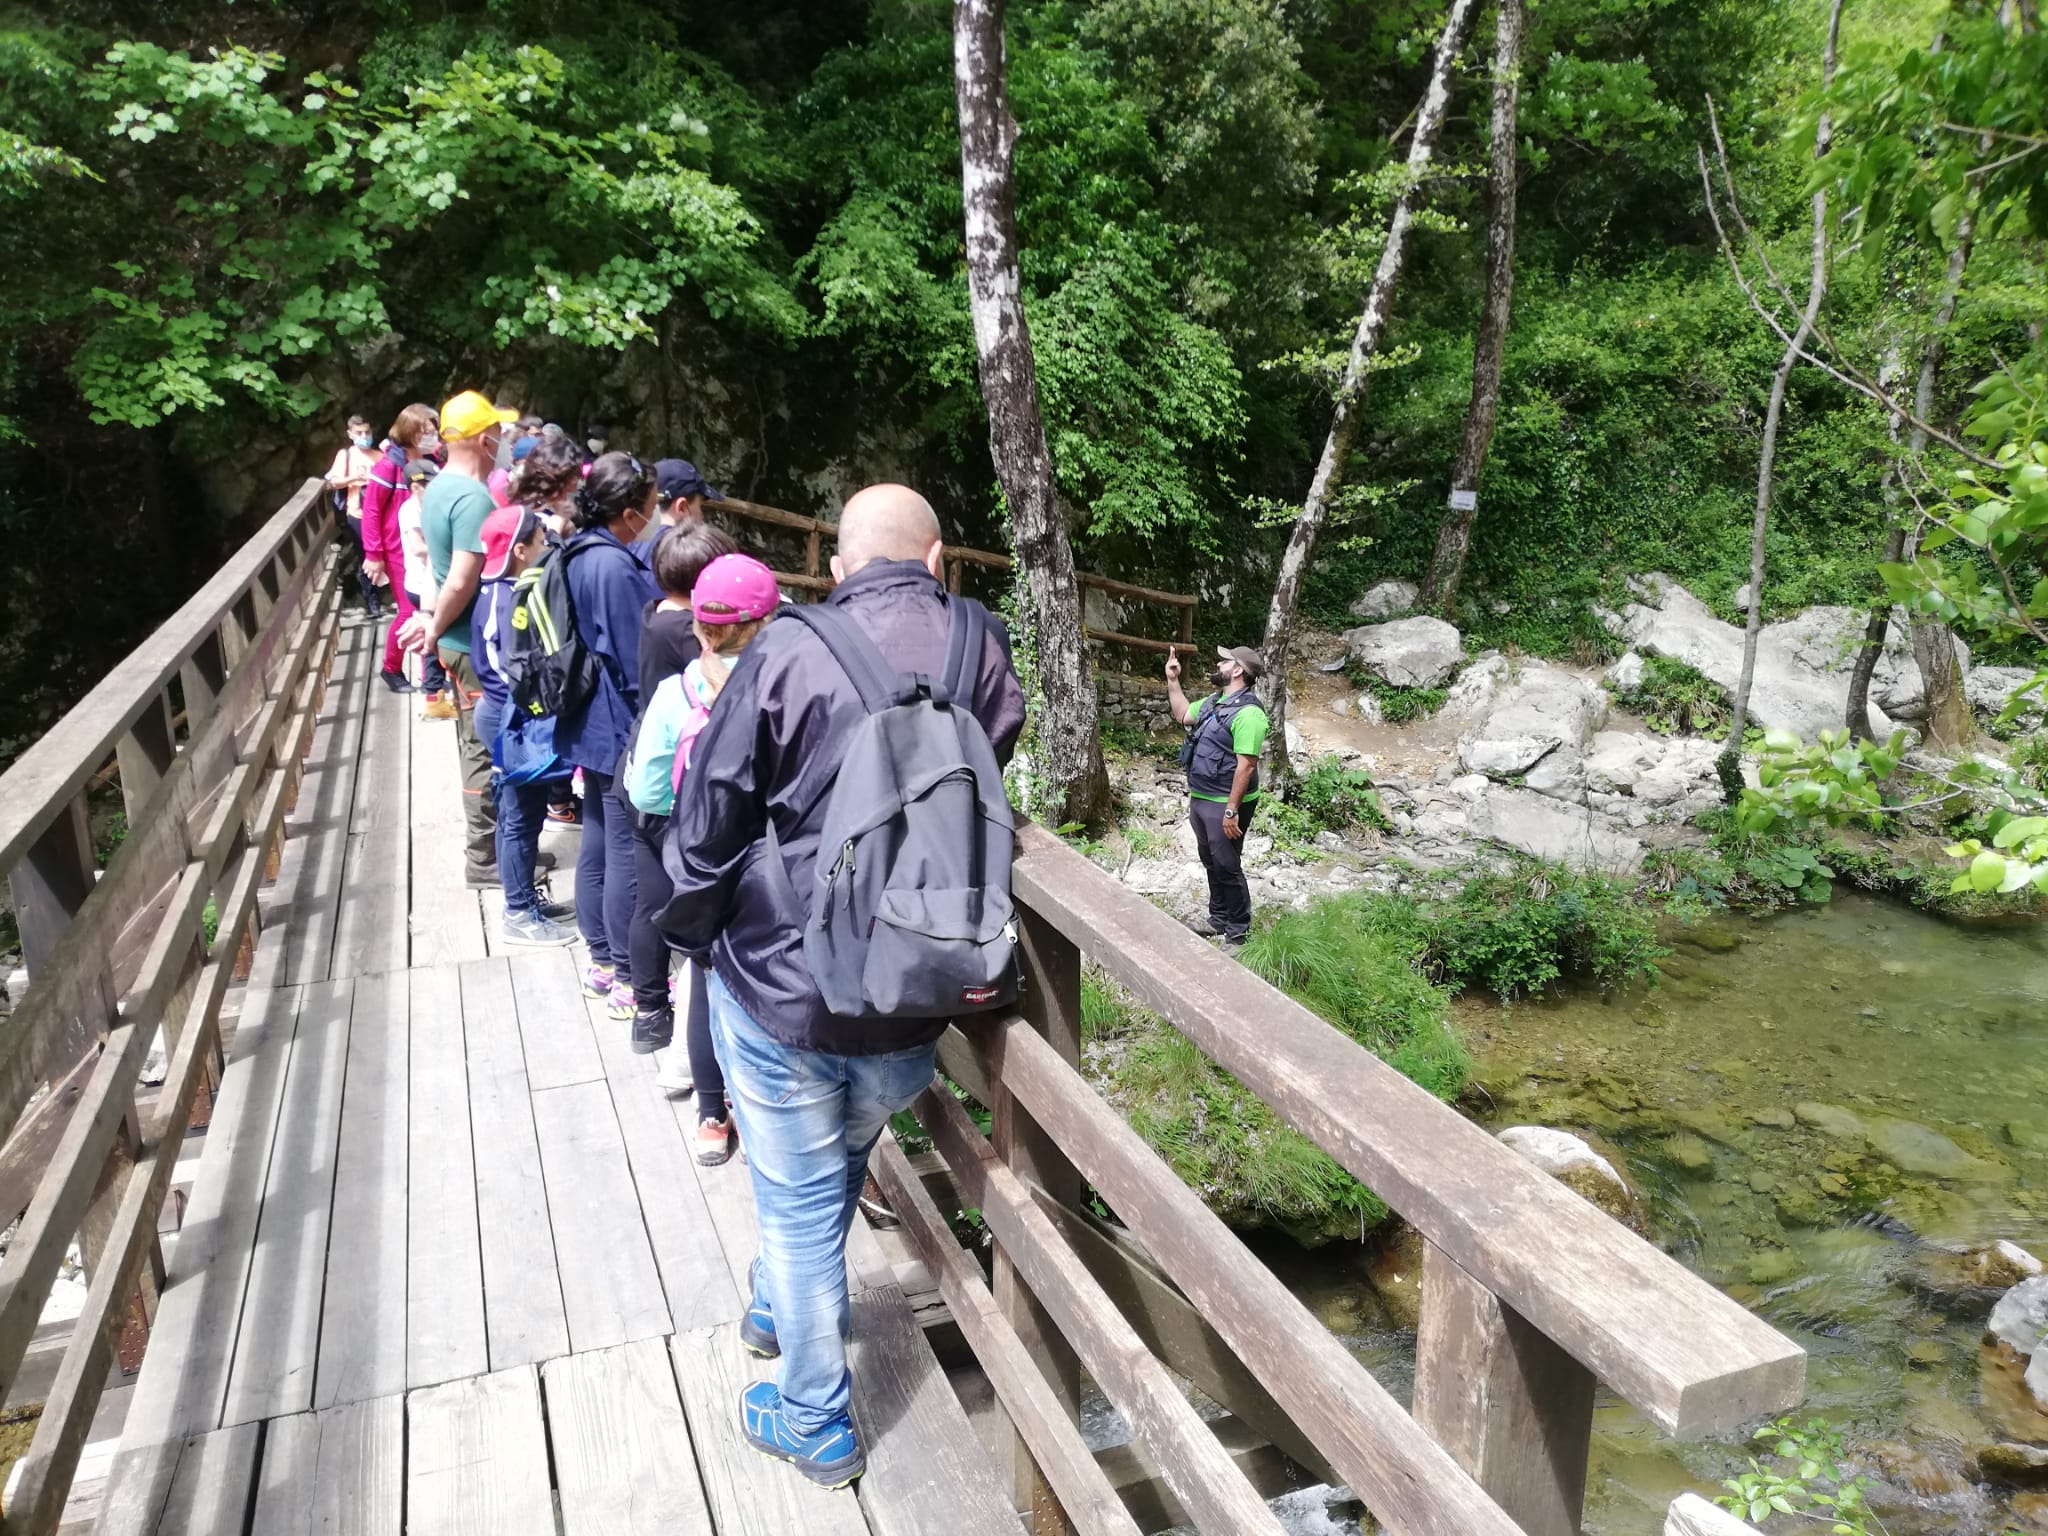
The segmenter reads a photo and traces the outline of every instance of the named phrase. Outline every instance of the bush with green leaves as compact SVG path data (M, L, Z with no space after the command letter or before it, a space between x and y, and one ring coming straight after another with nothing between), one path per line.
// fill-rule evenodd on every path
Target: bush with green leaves
M1865 1500L1870 1480L1847 1473L1842 1466L1843 1436L1820 1417L1799 1424L1787 1415L1767 1424L1754 1438L1769 1449L1764 1456L1750 1456L1746 1471L1721 1483L1728 1492L1714 1501L1742 1519L1760 1526L1779 1514L1820 1525L1833 1536L1881 1536L1885 1529Z
M1364 770L1346 766L1338 756L1330 755L1317 759L1307 771L1298 775L1288 790L1287 801L1313 818L1322 827L1336 832L1358 827L1388 832L1392 827L1373 785L1371 775Z
M1725 738L1729 727L1731 707L1725 690L1690 665L1671 657L1645 656L1641 677L1634 687L1622 688L1609 681L1604 685L1622 707L1642 717L1651 730L1664 735L1696 735L1712 739Z
M1538 995L1559 979L1582 979L1607 987L1649 978L1665 949L1657 942L1654 916L1629 885L1603 874L1578 872L1535 861L1520 861L1507 872L1471 874L1445 899L1419 901L1409 906L1423 969L1456 987L1482 986L1504 999Z

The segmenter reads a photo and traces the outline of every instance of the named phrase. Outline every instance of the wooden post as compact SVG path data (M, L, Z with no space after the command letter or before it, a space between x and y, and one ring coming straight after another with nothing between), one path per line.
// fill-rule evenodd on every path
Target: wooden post
M956 558L949 563L947 584L950 592L957 595L961 592L962 578L964 562Z
M1026 980L1019 1011L1068 1063L1079 1062L1081 959L1078 948L1028 909L1018 908ZM1062 1409L1079 1424L1079 1363L1076 1355L999 1245L995 1247L993 1271L995 1299L1027 1350L1043 1370ZM1029 1185L1036 1185L1051 1202L1072 1209L1079 1208L1081 1182L1078 1172L1023 1107L997 1082L992 1110L992 1143L998 1156ZM1026 1515L1030 1536L1069 1536L1072 1527L1020 1437L1012 1448L1012 1488L1016 1507Z
M176 757L175 734L167 694L159 693L117 745L117 759L124 809L131 827Z
M812 578L820 577L821 545L821 535L818 527L814 526L807 532L805 574Z
M1179 638L1181 644L1191 646L1193 642L1195 613L1194 606L1192 603L1182 606Z
M16 913L23 958L32 978L46 965L65 933L72 918L93 888L95 861L89 827L88 800L82 790L38 838L9 876L10 893Z
M213 711L217 698L224 689L228 671L221 630L216 628L199 645L180 671L188 737L196 738Z
M1426 1241L1413 1416L1530 1536L1578 1536L1583 1512L1595 1386L1593 1374L1474 1279L1434 1244Z

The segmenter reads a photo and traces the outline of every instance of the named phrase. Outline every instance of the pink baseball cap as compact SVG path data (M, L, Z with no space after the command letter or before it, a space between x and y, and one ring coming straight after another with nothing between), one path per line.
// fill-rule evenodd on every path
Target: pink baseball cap
M701 572L692 590L692 612L697 621L711 625L739 623L769 618L782 601L773 572L759 560L745 554L733 553L715 557Z

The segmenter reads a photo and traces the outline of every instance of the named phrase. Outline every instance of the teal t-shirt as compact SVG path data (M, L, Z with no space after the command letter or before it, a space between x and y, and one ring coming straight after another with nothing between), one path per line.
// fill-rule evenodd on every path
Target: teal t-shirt
M458 472L444 470L429 483L421 497L421 522L436 586L446 583L456 550L483 554L482 525L497 505L488 488L481 482ZM471 649L471 614L475 598L437 642L441 648L468 654Z
M1270 729L1269 717L1260 705L1252 704L1238 710L1231 721L1232 747L1236 755L1258 757ZM1205 697L1191 702L1189 724L1193 728L1212 699ZM1191 797L1218 802L1227 802L1228 796L1206 795L1191 791ZM1244 800L1253 801L1259 798L1259 791L1255 788L1245 793Z

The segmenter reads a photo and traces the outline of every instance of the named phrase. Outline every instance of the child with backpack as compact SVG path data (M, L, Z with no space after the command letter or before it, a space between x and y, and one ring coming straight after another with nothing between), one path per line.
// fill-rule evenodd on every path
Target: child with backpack
M372 427L368 419L358 414L348 419L348 442L339 450L325 478L334 509L343 515L350 535L356 567L355 576L367 615L374 624L381 618L380 583L368 567L363 534L363 501L365 488L378 461Z
M664 680L649 697L634 745L626 781L629 796L637 810L666 817L681 790L693 750L738 659L780 606L780 594L772 572L760 560L729 552L704 564L690 591L691 626L701 652L679 673ZM701 1165L716 1166L729 1158L733 1129L726 1105L725 1087L711 1043L708 998L700 967L693 963L686 1043L697 1100L696 1158ZM648 904L648 923L668 904L670 888L665 869L660 872L659 899ZM661 569L663 549L692 533L678 529L665 536L657 553L657 571ZM635 1050L656 1049L641 1045L636 1022Z
M540 556L545 540L541 518L532 508L517 503L491 513L481 527L484 561L472 622L472 660L482 692L475 711L475 729L492 754L496 861L505 904L500 934L507 945L562 946L575 942L576 932L559 921L571 912L546 900L535 882L539 842L552 781L545 769L553 758L551 725L543 721L522 732L523 720L513 719L514 731L506 732L511 703L505 657L512 630L517 576ZM507 761L506 743L518 743L529 734L542 762Z

